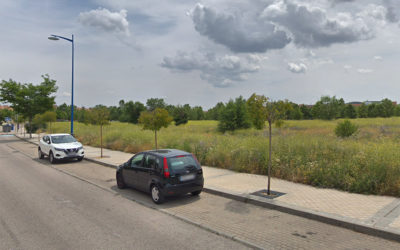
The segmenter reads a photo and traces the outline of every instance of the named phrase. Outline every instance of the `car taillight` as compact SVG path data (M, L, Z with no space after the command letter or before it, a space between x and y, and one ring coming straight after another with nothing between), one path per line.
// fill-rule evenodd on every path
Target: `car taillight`
M168 158L164 157L164 164L163 168L164 172L164 176L165 178L169 178L170 177L170 173L168 167L167 159Z

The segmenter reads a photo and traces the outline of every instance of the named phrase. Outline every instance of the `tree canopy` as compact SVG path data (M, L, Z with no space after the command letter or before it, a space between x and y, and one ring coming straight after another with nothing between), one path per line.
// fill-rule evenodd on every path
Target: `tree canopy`
M12 80L7 81L3 80L0 84L0 101L4 102L9 103L15 112L22 115L28 119L30 125L33 118L36 114L40 114L53 109L54 102L55 96L51 95L57 91L56 81L51 79L48 75L42 75L43 81L38 85L33 85L32 83L28 83L22 84Z

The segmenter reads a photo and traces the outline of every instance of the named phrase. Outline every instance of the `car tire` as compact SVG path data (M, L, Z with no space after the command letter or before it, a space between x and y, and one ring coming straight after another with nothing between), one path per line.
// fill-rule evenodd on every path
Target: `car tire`
M51 164L54 164L56 162L56 158L55 160L54 156L52 152L50 152L49 155L49 160Z
M158 204L162 204L164 201L164 197L160 190L158 186L153 184L151 187L151 196L154 203Z
M77 159L78 161L82 161L84 157L78 157Z
M43 159L44 157L44 155L40 148L38 148L38 155L39 159Z
M192 192L190 193L194 196L198 196L202 191L203 190L201 190Z
M121 173L117 173L116 175L117 187L120 189L125 189L126 187L126 185L124 181Z

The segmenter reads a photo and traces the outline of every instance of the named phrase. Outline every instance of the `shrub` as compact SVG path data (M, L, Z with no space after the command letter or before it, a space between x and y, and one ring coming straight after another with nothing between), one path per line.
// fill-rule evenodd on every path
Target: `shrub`
M336 127L335 130L335 134L339 137L346 138L344 137L349 137L354 134L358 130L358 126L352 123L348 120L347 119L342 122L339 122Z

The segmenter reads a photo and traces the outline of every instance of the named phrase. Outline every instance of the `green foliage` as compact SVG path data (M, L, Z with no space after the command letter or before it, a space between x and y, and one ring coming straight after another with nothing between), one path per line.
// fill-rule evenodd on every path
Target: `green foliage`
M107 125L110 125L110 113L106 106L98 105L93 108L89 110L87 115L86 118L89 123L95 125L99 125L100 129L100 141L101 153L100 157L103 157L103 127Z
M173 109L173 118L175 122L175 125L178 126L182 124L186 124L188 121L188 114L185 108L181 106L177 106L177 107Z
M395 107L392 101L386 98L387 99L383 99L379 105L381 106L381 113L380 111L379 116L384 117L390 117L394 115Z
M293 103L289 103L290 107L287 111L286 114L287 119L292 120L302 120L304 116L303 111L302 113L301 107L297 104Z
M55 96L50 96L57 91L56 82L55 80L50 79L48 75L42 75L43 82L38 85L28 84L24 84L18 83L12 80L6 81L3 80L0 86L0 101L10 103L12 108L15 112L24 116L31 123L33 118L36 114L40 114L53 108ZM32 131L31 125L29 130Z
M110 113L106 106L98 105L97 106L93 108L88 111L87 120L90 124L103 126L111 124L110 123Z
M317 119L330 120L335 119L341 117L342 114L343 116L343 110L345 106L344 101L342 98L338 100L334 95L333 97L327 96L322 96L320 100L312 107L312 115L314 119L317 118Z
M205 115L205 119L208 120L220 120L220 116L225 107L224 103L220 102L213 107L214 108L209 109Z
M151 111L155 110L156 108L165 109L167 105L164 100L165 99L159 98L151 98L147 100L146 105L148 110Z
M357 112L353 105L349 104L347 104L344 109L344 113L343 117L348 118L357 118Z
M360 129L356 135L339 141L333 131L337 125L337 121L319 120L286 121L283 127L278 130L273 127L274 140L272 158L272 176L290 181L302 183L320 187L333 188L353 192L371 194L388 195L400 197L400 146L398 142L400 133L400 118L369 118L352 120ZM203 165L218 167L243 172L261 174L267 174L267 167L269 146L264 137L269 131L252 129L240 130L233 133L222 134L217 131L218 121L190 121L182 126L171 126L163 130L163 136L158 140L161 148L191 149ZM112 122L110 126L105 127L104 146L111 149L134 153L153 148L154 140L154 133L147 130L142 130L141 126L126 123ZM97 132L98 125L87 125L77 122L75 131L78 140L93 146L100 147L100 139ZM57 122L54 126L56 132L69 132L69 122Z
M167 110L165 109L160 108L156 108L152 111L143 111L140 116L139 118L139 122L143 127L144 130L150 130L154 131L155 135L155 146L156 150L158 148L157 139L157 131L159 131L162 127L167 128L172 121L173 119L169 114Z
M6 117L12 117L13 115L13 111L8 109L1 109L0 112L0 126L2 121L3 122Z
M368 106L363 103L363 104L360 105L358 109L358 117L363 118L367 118L368 116Z
M174 119L169 115L167 110L160 108L156 108L155 110L151 111L146 111L142 112L139 118L139 123L143 125L143 129L148 130L157 131L161 129L163 127L167 128L172 121Z
M343 121L338 123L335 129L335 134L339 137L346 138L344 137L349 137L358 131L358 126L350 122L350 120L347 120L347 119Z
M50 134L52 131L52 122L53 124L56 120L56 112L52 111L46 111L46 112L40 115L40 119L45 123L49 123L49 128Z
M231 100L226 104L220 115L220 118L218 126L218 130L222 132L231 131L248 128L251 126L250 118L247 110L246 101L241 96L237 98L236 97L235 101Z
M277 121L281 124L281 120L286 119L286 114L292 110L291 104L286 101L272 101L267 97L263 95L258 95L254 94L247 100L247 105L249 109L250 116L253 124L256 129L263 129L266 120L271 125Z

